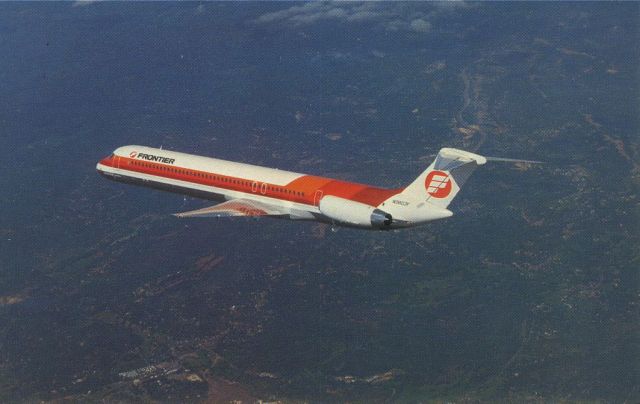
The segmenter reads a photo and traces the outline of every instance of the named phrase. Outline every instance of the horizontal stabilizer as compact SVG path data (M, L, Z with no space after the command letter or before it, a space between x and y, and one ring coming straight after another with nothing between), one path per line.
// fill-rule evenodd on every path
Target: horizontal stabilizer
M483 156L463 150L451 148L442 148L437 155L434 168L440 170L445 169L453 163L456 167L470 162L474 162L478 165L482 165L486 163L487 158Z
M509 158L491 157L486 157L487 162L488 161L505 162L522 163L539 164L544 164L544 162L540 161L531 160L513 159Z
M174 216L182 218L191 217L221 217L242 216L249 217L272 216L285 216L290 214L277 207L267 204L251 200L241 199L234 199L214 206L186 212L173 214Z

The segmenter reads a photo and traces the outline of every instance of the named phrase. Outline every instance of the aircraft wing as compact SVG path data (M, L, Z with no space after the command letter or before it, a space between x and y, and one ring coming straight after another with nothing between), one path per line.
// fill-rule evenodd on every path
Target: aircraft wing
M289 212L287 208L282 208L264 203L246 199L233 199L213 206L191 211L173 214L174 216L182 218L189 217L219 217L242 216L250 217L271 216L289 216L293 212Z

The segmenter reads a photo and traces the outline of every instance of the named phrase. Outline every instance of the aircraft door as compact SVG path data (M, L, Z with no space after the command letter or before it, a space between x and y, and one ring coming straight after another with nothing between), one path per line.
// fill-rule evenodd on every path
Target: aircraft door
M318 206L321 199L322 199L323 195L323 191L321 190L316 190L314 197L314 205Z

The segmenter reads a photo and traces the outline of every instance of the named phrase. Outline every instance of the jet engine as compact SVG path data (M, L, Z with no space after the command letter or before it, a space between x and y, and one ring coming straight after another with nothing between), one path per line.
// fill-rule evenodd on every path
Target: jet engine
M330 195L327 195L320 200L319 207L321 213L331 219L342 223L360 227L377 228L383 229L389 227L393 221L392 215L370 205Z

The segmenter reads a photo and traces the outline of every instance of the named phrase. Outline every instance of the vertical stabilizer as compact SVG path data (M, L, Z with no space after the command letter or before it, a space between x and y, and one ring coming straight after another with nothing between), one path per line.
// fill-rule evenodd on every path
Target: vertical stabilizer
M426 201L438 207L446 208L456 196L462 186L478 166L486 163L487 159L479 155L461 150L450 148L443 148L439 152L434 161L416 180L403 190L401 194L407 198L414 200Z

